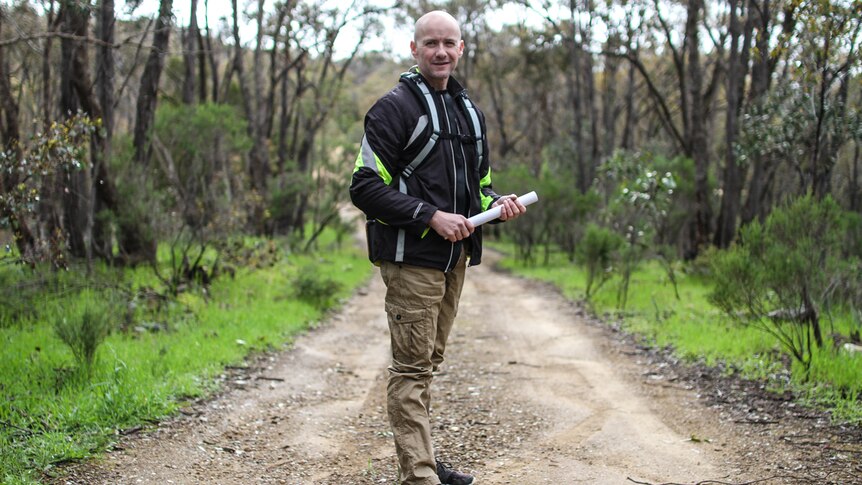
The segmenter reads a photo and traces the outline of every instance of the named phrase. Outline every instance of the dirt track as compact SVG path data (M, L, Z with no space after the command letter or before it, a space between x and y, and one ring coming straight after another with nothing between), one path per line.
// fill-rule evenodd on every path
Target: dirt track
M674 483L745 483L827 483L774 477L789 476L797 459L795 451L761 427L734 424L720 407L707 407L691 386L663 371L664 363L648 363L648 355L629 344L616 342L608 328L588 322L580 310L545 286L492 271L492 260L469 270L460 311L447 350L447 360L434 382L433 406L434 432L439 457L476 474L479 484L577 484ZM297 339L292 349L261 359L227 377L233 388L218 398L187 409L183 417L121 441L117 449L98 463L74 467L61 483L148 484L361 484L396 483L394 449L383 409L389 337L382 308L384 287L377 276L324 325ZM849 475L833 483L858 483Z

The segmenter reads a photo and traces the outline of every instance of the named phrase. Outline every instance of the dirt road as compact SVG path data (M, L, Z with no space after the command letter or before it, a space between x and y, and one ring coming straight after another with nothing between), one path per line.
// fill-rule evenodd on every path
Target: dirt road
M607 327L588 322L580 310L544 286L493 271L491 261L469 270L459 315L447 351L447 361L434 381L433 408L434 432L439 457L475 474L480 484L577 484L674 483L741 483L758 479L768 484L797 482L782 478L796 458L777 439L728 420L720 408L708 408L691 387L661 372L663 364L647 366L645 354L629 344L615 343ZM182 418L121 441L118 449L97 463L76 467L62 483L147 484L394 484L396 475L394 449L384 413L388 336L382 305L384 287L377 275L329 321L298 339L290 350L258 360L228 376L233 388L218 398L187 409Z

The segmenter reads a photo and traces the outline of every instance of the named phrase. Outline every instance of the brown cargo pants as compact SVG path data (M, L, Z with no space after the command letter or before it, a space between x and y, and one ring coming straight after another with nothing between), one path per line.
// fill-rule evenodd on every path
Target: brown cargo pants
M387 392L387 410L394 438L400 471L400 484L405 485L435 485L440 483L436 473L436 465L431 436L429 411L431 398L430 389L432 374L444 360L444 350L457 311L466 268L466 259L463 252L454 269L447 273L438 270L388 262L382 262L381 275L387 287L385 306L390 330L392 355Z

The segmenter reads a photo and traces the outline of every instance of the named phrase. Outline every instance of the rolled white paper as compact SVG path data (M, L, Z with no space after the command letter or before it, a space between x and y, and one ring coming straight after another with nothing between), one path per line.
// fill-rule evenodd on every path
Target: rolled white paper
M497 206L468 218L469 221L476 227L500 217L502 208L501 206ZM525 207L538 201L538 197L535 191L532 191L517 198Z

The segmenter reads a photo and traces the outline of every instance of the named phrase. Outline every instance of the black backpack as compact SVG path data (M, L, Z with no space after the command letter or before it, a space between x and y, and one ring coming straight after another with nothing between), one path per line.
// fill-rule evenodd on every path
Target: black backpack
M484 135L478 112L464 90L456 96L456 100L470 119L469 127L470 135L459 135L442 132L440 121L434 103L431 91L424 79L414 69L401 74L400 81L405 83L418 98L423 105L432 124L432 132L426 141L423 147L417 155L403 170L401 174L399 188L401 192L406 193L406 179L410 177L417 167L423 163L436 144L439 139L459 138L462 143L477 145L478 165L481 166L483 159L483 141Z

